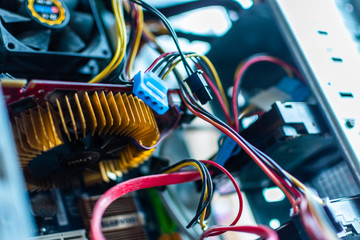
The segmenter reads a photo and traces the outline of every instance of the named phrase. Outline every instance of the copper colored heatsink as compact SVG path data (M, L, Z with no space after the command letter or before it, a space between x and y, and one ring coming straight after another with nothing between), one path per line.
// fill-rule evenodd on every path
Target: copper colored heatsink
M109 176L114 174L119 177L130 169L136 167L147 159L154 150L142 151L132 143L131 139L137 140L142 144L148 146L155 144L159 137L159 131L152 111L144 102L130 94L115 92L94 91L94 92L83 91L79 92L55 95L44 103L19 114L15 119L14 124L16 143L22 166L31 189L46 189L54 186L67 187L70 183L61 179L61 176L46 176L39 178L31 172L30 164L40 156L59 148L67 144L71 145L89 138L100 138L105 141L109 141L113 138L123 137L127 139L127 143L112 152L112 158L97 161L98 169L90 169L82 167L95 156L83 154L79 160L73 157L65 161L66 167L81 166L84 183L88 185L101 180L106 182L110 181Z

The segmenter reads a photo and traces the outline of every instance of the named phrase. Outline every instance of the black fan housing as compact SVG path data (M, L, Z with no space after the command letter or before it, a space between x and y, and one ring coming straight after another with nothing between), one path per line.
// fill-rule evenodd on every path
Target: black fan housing
M0 0L0 71L12 73L18 76L26 73L29 77L29 69L33 75L30 77L53 78L70 79L78 78L78 75L86 74L93 75L98 71L97 63L103 61L109 60L111 53L104 30L101 24L94 1L90 0L26 0L22 2L7 4ZM71 76L64 77L64 75L68 75L72 72Z

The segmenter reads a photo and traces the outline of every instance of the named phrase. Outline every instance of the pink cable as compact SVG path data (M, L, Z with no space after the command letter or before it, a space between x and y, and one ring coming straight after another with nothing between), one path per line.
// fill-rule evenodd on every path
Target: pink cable
M238 110L237 97L239 90L240 84L239 84L242 78L247 69L252 65L258 62L270 62L278 65L284 67L290 68L297 76L300 80L304 81L301 75L297 70L297 69L292 66L289 64L281 60L274 57L268 56L258 56L252 58L246 62L244 64L239 71L239 72L236 77L233 88L232 101L233 111L235 123L235 129L238 133L239 129L239 122L237 118L238 116Z
M212 236L219 235L223 233L223 232L230 231L243 232L248 233L255 234L261 237L265 238L265 240L279 240L279 238L276 232L272 229L266 226L262 225L257 225L259 226L230 226L226 227L222 226L216 226L211 228L206 231L201 235L200 240L202 240L207 237Z
M104 213L108 206L120 197L128 193L138 190L148 188L182 183L186 182L195 181L201 179L199 172L175 172L177 173L163 174L153 175L135 178L126 181L118 184L106 191L100 198L95 205L91 220L91 239L96 240L106 240L101 230L101 220Z
M239 210L235 220L229 225L232 226L236 225L240 218L242 214L243 208L243 200L241 192L239 187L236 181L232 175L222 166L215 162L207 160L200 160L200 162L207 164L209 164L217 168L225 174L226 174L234 186L238 196L239 204Z

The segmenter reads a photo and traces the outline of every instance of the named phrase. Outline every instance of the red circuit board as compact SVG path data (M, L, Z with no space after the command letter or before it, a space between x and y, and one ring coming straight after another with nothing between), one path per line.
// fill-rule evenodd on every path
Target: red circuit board
M10 116L17 114L13 107L26 107L26 100L30 100L35 103L41 105L47 101L51 101L51 97L58 93L84 92L86 91L91 93L96 91L113 92L118 92L132 94L132 87L130 84L126 85L114 84L107 84L99 83L93 84L77 82L42 80L32 80L28 82L25 80L2 79L1 84L2 88ZM160 130L165 128L179 116L179 111L175 110L175 106L170 106L170 109L165 114L160 116L154 112L154 115L158 123ZM178 94L177 91L169 91L169 94Z

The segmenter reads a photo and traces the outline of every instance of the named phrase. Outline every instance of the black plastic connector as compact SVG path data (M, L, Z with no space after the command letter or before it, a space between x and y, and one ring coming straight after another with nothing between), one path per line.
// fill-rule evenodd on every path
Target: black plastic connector
M203 73L201 70L197 70L190 76L186 79L185 80L185 81L191 90L192 92L201 103L203 105L207 103L208 101L212 100L212 97L208 89L208 85L204 78L202 74Z

